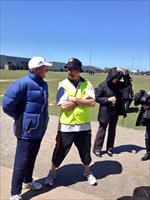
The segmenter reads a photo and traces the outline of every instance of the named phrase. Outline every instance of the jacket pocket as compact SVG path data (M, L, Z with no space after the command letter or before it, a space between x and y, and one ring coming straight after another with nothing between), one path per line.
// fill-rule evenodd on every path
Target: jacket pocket
M23 129L29 133L32 131L30 130L33 130L37 128L39 124L39 119L38 115L32 114L26 114L24 115L23 124Z

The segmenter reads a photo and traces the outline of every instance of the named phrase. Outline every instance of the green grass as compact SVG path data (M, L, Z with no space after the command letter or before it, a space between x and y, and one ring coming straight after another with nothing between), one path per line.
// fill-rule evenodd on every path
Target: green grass
M55 104L55 98L58 85L58 82L66 78L67 74L67 72L53 72L49 71L46 75L47 83L48 81L49 91L49 103L51 103ZM26 75L27 71L21 70L9 71L11 70L0 70L1 80L0 85L1 83L0 91L0 95L3 95L9 84L14 80L22 76ZM139 91L141 89L148 91L150 90L150 77L146 76L139 76L136 75L132 76L133 81L132 81L135 93ZM130 113L123 121L123 125L122 122L123 117L120 117L119 121L119 125L130 128L136 128L141 129L141 127L135 127L135 123L137 116L138 113ZM85 78L89 80L93 85L93 87L97 87L99 83L100 83L106 79L107 75L108 74L100 74L90 75L87 73L82 73L81 75ZM96 121L97 119L98 111L99 107L98 103L94 108L91 108L91 117L92 121ZM49 106L49 113L52 115L59 115L59 108L55 105L51 105L53 106ZM1 98L0 96L0 100L1 102ZM5 81L1 81L3 80L5 80Z

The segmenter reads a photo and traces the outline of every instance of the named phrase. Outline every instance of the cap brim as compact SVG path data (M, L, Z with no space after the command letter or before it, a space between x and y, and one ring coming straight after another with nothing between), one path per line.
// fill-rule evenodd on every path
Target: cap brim
M52 63L44 63L45 66L48 66L50 67L54 64Z
M67 63L64 67L66 69L73 69L77 70L81 72L83 72L82 67L73 66L69 66Z

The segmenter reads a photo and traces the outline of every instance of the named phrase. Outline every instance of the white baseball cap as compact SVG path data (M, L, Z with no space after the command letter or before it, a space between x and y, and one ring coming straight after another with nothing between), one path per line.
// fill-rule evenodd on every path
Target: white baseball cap
M28 64L28 68L31 69L43 66L43 65L48 66L52 66L52 63L46 62L43 57L35 56L31 58Z

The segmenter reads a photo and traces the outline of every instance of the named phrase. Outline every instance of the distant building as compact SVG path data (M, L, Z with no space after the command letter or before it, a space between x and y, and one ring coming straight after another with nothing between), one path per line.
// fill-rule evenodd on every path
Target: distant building
M132 69L128 71L132 74L138 74L138 71L133 69Z
M31 58L17 57L4 55L0 55L0 69L15 70L27 70L28 68L28 63L30 59ZM66 71L65 66L64 68L65 64L64 62L52 62L53 65L47 69L50 71ZM97 67L91 66L82 66L82 68L84 72L88 72L92 71L93 73L97 73L96 72L100 73L104 72L104 71Z
M12 56L0 55L0 69L16 70L19 69L28 69L28 61L31 59L29 58L16 57Z
M65 67L64 69L65 63L61 62L52 62L53 65L50 67L49 68L50 71L66 71Z
M27 70L28 68L28 63L30 59L30 58L17 57L4 55L0 55L0 69L16 70ZM53 65L51 67L50 66L48 70L57 71L65 71L64 67L65 65L65 63L59 62L52 62Z

